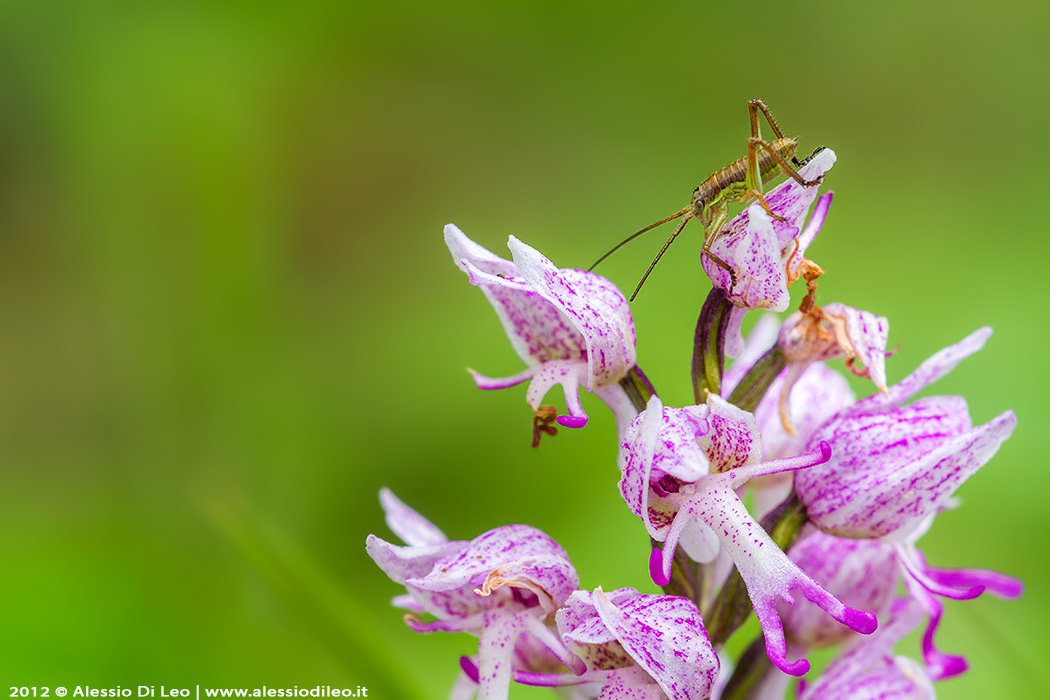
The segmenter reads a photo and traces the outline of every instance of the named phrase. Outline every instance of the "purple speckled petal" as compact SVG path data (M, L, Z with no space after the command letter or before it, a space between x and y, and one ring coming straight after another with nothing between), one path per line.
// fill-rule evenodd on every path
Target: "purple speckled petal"
M521 278L516 265L500 258L470 240L453 224L445 226L445 240L456 263L467 273L471 283L480 288L493 306L516 352L527 365L534 366L546 361L560 359L585 359L586 340L557 309Z
M597 274L575 269L558 269L537 251L511 236L508 245L521 276L537 293L559 310L585 339L586 345L585 355L589 365L588 390L615 384L636 364L634 324L627 300L614 284Z
M478 386L484 389L507 388L531 379L527 402L536 410L549 389L558 384L563 385L568 414L558 417L557 422L564 427L579 428L588 423L577 393L580 385L593 392L615 387L636 363L636 338L632 316L623 294L608 280L596 274L582 270L557 268L539 252L511 236L508 243L514 259L508 262L470 240L453 224L445 226L445 240L456 264L467 273L469 281L483 291L495 310L516 352L528 366L526 370L510 377L492 378L471 371ZM615 393L606 393L620 426L624 426L622 397Z
M526 615L509 613L501 610L493 610L485 614L482 628L479 637L478 690L477 700L507 700L513 669L513 655L518 638L526 629Z
M824 210L813 213L819 220L807 233L808 240L803 241L800 228L808 212L819 194L819 186L805 187L789 178L764 195L774 213L789 220L786 222L772 221L781 247L789 254L794 246L793 241L798 236L800 244L810 243L822 226L826 211L827 204L823 204ZM804 179L812 180L822 176L834 166L837 156L832 149L826 148L811 159L799 172ZM800 247L795 257L802 257L805 253L805 249ZM824 195L830 204L829 192ZM739 216L744 217L747 210Z
M404 584L406 580L425 575L431 571L435 563L443 558L468 546L467 542L455 541L429 546L400 546L389 543L374 535L369 535L366 541L366 551L375 562L395 583Z
M649 535L654 538L661 537L660 530L669 526L673 513L667 512L653 514L650 502L650 482L656 446L664 420L662 404L657 396L653 396L648 403L647 409L640 414L628 428L621 445L621 464L622 474L618 486L621 494L632 513L641 518Z
M467 547L434 563L433 570L424 576L407 580L406 585L413 592L446 594L442 600L445 616L464 616L505 604L508 598L515 599L515 593L505 593L509 589L522 592L521 596L532 594L539 606L549 612L559 607L578 586L578 577L562 547L543 532L525 525L510 525L491 530L472 540Z
M714 286L723 290L732 304L742 309L768 309L779 312L786 310L790 302L786 269L782 261L781 247L771 219L759 205L755 204L747 210L746 226L734 226L732 222L724 228L712 244L711 251L736 271L736 284L734 285L730 274L701 252L701 264Z
M384 510L388 527L406 544L421 547L440 545L449 541L442 531L413 509L407 506L388 489L382 487L379 496L381 505Z
M876 540L840 539L811 528L789 551L789 557L804 571L833 595L854 608L872 610L880 617L887 611L897 589L899 581L898 564L893 546ZM778 609L789 639L793 642L808 648L822 648L840 643L853 636L852 632L841 625L833 623L827 615L806 604L788 606L781 604Z
M709 642L700 612L692 602L685 598L659 595L638 595L615 604L599 588L594 591L592 601L601 620L640 667L652 676L671 700L701 700L707 697L718 672L719 660Z
M1016 416L1009 410L983 426L967 430L968 418L964 402L956 397L932 397L889 412L869 414L853 414L849 409L816 433L810 441L825 440L833 446L834 456L828 464L795 475L795 491L807 507L810 519L826 533L847 537L881 537L898 530L906 532L946 504L956 489L994 455L1016 426Z
M889 326L887 318L838 303L831 303L823 307L825 315L837 315L843 317L846 322L848 335L857 359L864 365L868 375L880 392L888 394L885 365Z
M853 700L932 700L935 696L930 679L922 668L909 658L891 656L893 646L917 625L921 618L922 610L912 602L905 599L894 602L892 609L892 618L877 634L862 640L834 659L816 681L801 692L799 700L839 700L846 698Z
M723 472L758 462L762 457L762 438L755 418L752 414L742 410L716 395L710 395L707 402L707 420L710 428L698 441L700 448L710 462L710 472Z
M605 676L605 681L598 696L597 700L666 700L667 697L662 688L647 674L640 668L636 666L629 667L608 672ZM590 697L585 695L577 698Z
M807 227L805 241L800 235L801 224L818 193L818 187L803 187L790 178L764 196L773 211L788 221L782 222L771 218L757 201L723 227L711 245L712 252L736 270L737 283L733 286L730 274L701 253L701 265L715 286L725 291L732 304L745 309L767 308L776 311L785 311L789 303L787 269L789 262L794 269L805 254L804 245L811 243L823 221L830 198L822 201L818 219L813 227ZM800 172L808 179L817 178L833 166L836 157L833 151L826 149L811 160ZM799 244L797 250L794 242L797 236Z
M788 399L795 383L812 363L829 361L838 358L845 358L850 371L857 375L870 378L882 394L887 395L885 361L889 327L888 320L872 313L832 302L824 307L816 307L807 313L796 312L786 319L779 332L777 343L787 361L787 366L781 376L783 382L780 386L782 421L789 423Z
M556 614L557 629L568 646L578 657L585 660L588 668L594 670L604 670L620 668L634 664L633 659L617 640L616 635L602 620L597 612L591 591L582 590L574 592L565 605ZM608 593L607 597L616 605L621 605L640 595L634 588L622 588Z
M581 645L603 645L615 640L616 636L601 620L595 607L591 591L577 590L572 594L563 607L556 612L556 620L559 632L567 643ZM633 588L626 587L607 592L606 596L616 604L620 604L640 594ZM614 656L611 664L605 659L595 659L594 668L611 668L626 660L629 656L625 653Z

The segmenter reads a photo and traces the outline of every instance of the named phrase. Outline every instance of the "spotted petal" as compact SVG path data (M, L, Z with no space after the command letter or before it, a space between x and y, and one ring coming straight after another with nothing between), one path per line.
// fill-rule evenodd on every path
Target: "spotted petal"
M443 532L416 511L405 504L388 489L384 487L380 491L380 503L384 510L388 527L406 544L416 546L435 546L449 541Z
M512 262L502 259L468 239L456 226L450 224L445 227L445 239L454 260L467 274L471 283L480 287L493 306L515 350L529 369L505 378L492 378L473 372L476 383L483 389L501 389L532 380L527 398L532 410L539 411L543 396L557 383L564 387L568 415L558 417L558 424L577 429L588 422L580 402L578 392L580 386L598 394L615 412L619 426L625 426L634 413L618 383L636 364L635 333L632 316L623 294L607 279L588 271L557 268L539 252L511 236L508 243L513 257Z
M832 445L833 457L829 463L795 475L795 491L807 507L810 519L825 532L845 537L882 537L899 530L906 532L945 505L958 487L991 459L1016 426L1016 416L1009 410L983 426L970 429L965 403L957 397L931 397L892 411L870 414L846 412L831 420L811 438L811 445L824 440Z
M655 680L671 700L701 700L708 696L718 672L719 660L709 642L700 612L694 603L685 598L659 595L638 595L615 604L599 588L594 591L593 602L602 622L612 633L635 662Z
M632 316L626 300L621 292L613 283L597 274L575 269L559 269L537 251L511 236L508 244L519 272L526 283L560 312L584 339L589 378L587 389L592 390L618 382L636 363L635 345L636 339Z
M771 218L756 201L717 232L711 246L711 251L736 271L735 286L730 274L702 253L701 264L714 286L724 290L732 304L745 309L767 308L775 311L786 311L790 300L788 293L788 267L792 267L792 276L797 276L797 264L804 258L805 248L815 237L826 215L831 193L826 194L815 211L810 226L802 231L802 222L818 194L818 187L803 187L790 178L765 195L766 201L777 215L788 220L783 222ZM830 149L824 149L810 160L799 173L806 179L814 179L822 175L833 166L836 156Z
M505 604L510 589L519 591L519 595L533 594L531 599L548 613L559 607L578 586L578 577L562 547L543 532L525 525L510 525L491 530L472 540L469 545L450 555L435 562L433 568L427 575L405 581L409 590L444 595L441 600L446 607L445 614L465 617Z

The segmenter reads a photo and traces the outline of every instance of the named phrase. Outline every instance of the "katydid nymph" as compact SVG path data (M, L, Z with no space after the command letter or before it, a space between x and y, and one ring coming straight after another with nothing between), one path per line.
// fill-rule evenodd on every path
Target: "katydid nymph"
M819 185L823 179L806 180L797 171L824 147L817 148L812 155L801 161L795 156L799 139L785 137L769 109L760 99L752 99L748 103L751 129L746 156L714 172L695 189L689 206L640 230L622 241L596 261L589 269L593 268L622 246L644 233L674 219L684 217L654 259L629 298L633 301L660 258L690 219L697 219L705 229L702 253L730 274L732 287L736 285L736 271L712 251L711 247L728 217L730 203L745 204L753 199L758 201L771 217L780 221L786 221L771 210L763 194L763 179L784 174L806 187ZM772 142L766 142L761 136L759 124L760 111L778 138Z

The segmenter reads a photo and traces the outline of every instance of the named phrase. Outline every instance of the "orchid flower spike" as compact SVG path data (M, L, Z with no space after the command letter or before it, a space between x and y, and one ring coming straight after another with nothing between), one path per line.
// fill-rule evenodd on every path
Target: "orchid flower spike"
M791 561L748 512L734 490L753 477L806 469L827 461L831 455L829 446L821 445L811 453L762 463L760 435L754 417L712 394L705 405L666 409L656 396L630 426L621 447L622 477L618 486L630 510L641 518L650 536L664 547L651 553L650 567L655 583L665 585L669 580L674 553L678 544L697 562L711 562L723 547L740 572L765 635L767 652L774 665L792 675L803 675L810 666L804 659L788 663L783 629L775 608L778 598L793 603L792 591L797 591L840 622L861 633L871 633L876 627L875 615L850 608L824 590Z
M709 642L700 611L693 602L685 598L665 595L644 595L631 588L623 588L606 593L599 587L593 591L576 591L557 614L558 630L571 651L586 662L587 669L582 675L515 672L515 680L523 684L554 687L575 686L594 690L587 697L599 696L602 700L670 699L675 700L702 700L709 696L719 669L719 659Z
M448 540L435 526L384 489L380 496L391 528L408 546L393 545L371 534L366 540L366 551L391 579L405 586L408 595L395 598L394 604L412 611L404 620L415 632L467 632L479 636L478 661L463 664L464 671L478 685L478 700L506 699L513 670L518 658L537 655L543 649L574 671L582 674L585 665L567 649L552 627L555 612L579 586L577 574L563 549L545 533L526 525L511 525L493 529L468 542ZM426 623L417 615L428 613L437 619Z
M531 381L526 400L540 419L551 418L549 408L539 405L552 386L562 385L568 414L557 416L557 424L571 428L583 427L589 420L580 403L579 386L596 394L608 404L616 416L618 426L624 427L637 414L619 383L636 364L636 337L632 316L625 297L613 283L596 273L575 269L560 269L534 249L510 235L508 244L513 260L504 260L474 242L452 223L444 228L445 241L457 265L465 271L471 284L479 286L494 308L515 351L528 366L527 370L506 378L492 378L470 371L481 389L500 389Z

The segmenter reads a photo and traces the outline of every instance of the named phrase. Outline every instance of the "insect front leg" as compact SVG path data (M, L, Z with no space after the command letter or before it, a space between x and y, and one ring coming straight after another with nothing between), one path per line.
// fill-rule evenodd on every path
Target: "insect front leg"
M731 294L737 283L736 270L710 249L716 238L721 234L721 230L727 219L727 208L723 206L717 209L714 213L714 217L710 223L705 227L705 238L702 250L702 254L707 256L710 260L723 269L730 275L730 288L728 293Z

